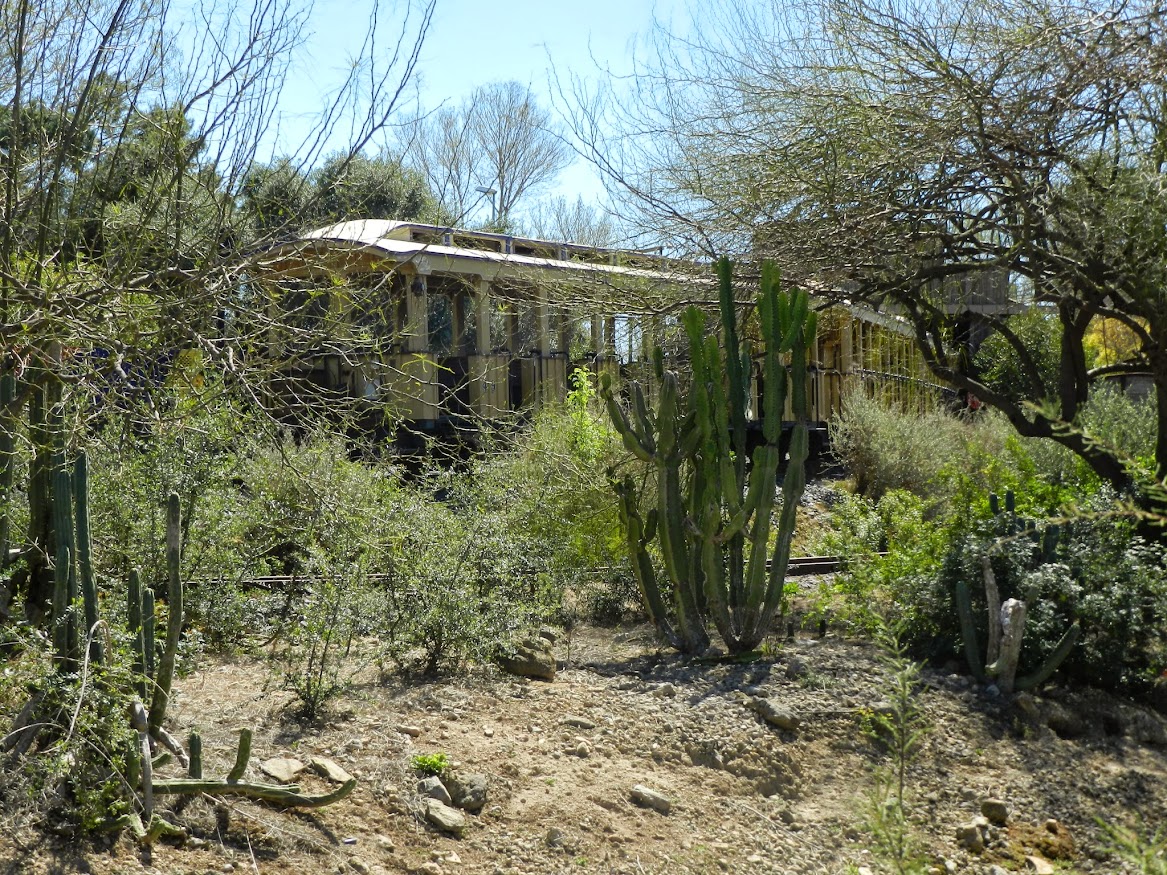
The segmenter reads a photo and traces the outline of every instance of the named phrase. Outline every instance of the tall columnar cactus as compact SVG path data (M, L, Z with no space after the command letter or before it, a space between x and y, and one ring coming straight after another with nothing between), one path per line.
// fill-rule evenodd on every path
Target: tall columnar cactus
M72 481L73 508L75 519L76 573L80 586L89 658L97 664L104 660L103 646L97 632L99 617L98 593L92 557L88 495L88 456L82 451L74 463Z
M82 452L75 461L71 473L66 465L64 454L59 452L52 460L52 490L53 534L56 544L54 567L55 586L52 600L53 637L55 657L60 667L69 669L81 655L82 642L86 642L87 656L90 661L100 663L104 658L103 648L97 632L99 616L98 593L93 569L88 506L88 471L86 455Z
M1002 603L989 550L981 556L981 570L986 602L988 638L986 650L982 657L972 606L971 587L966 579L957 580L955 595L966 659L975 677L983 681L993 680L1004 694L1030 689L1048 680L1068 655L1081 637L1081 626L1075 621L1066 631L1054 649L1035 671L1020 678L1016 678L1028 607L1039 597L1035 587L1027 587L1024 599L1010 598ZM997 495L990 494L990 507L995 517L998 536L1005 538L1027 537L1034 541L1040 566L1054 561L1061 530L1056 524L1047 525L1040 534L1035 522L1016 515L1014 494L1007 492L1005 513L1001 513Z
M756 312L763 353L762 442L747 462L747 413L753 357L739 335L730 261L722 259L718 264L722 337L707 335L705 313L690 307L683 316L690 347L692 378L688 392L682 396L678 374L664 369L659 348L654 355L660 387L657 410L648 409L641 386L632 383L630 412L618 403L606 374L601 386L611 417L627 448L657 471L656 507L642 520L634 481L627 477L615 484L637 581L652 619L667 640L683 652L701 652L709 644L704 620L711 619L730 652L743 652L759 645L784 601L785 576L798 503L805 485L805 462L808 455L806 357L817 323L805 292L780 293L777 270L764 264ZM776 479L781 460L782 418L789 394L794 419L777 536L772 550L770 541ZM646 550L655 533L670 587L671 616Z
M165 717L170 695L176 654L183 621L183 588L180 575L180 557L181 535L180 502L178 495L172 493L168 496L167 509L166 560L168 576L168 616L166 637L158 667L149 715L149 728L152 735L156 735Z

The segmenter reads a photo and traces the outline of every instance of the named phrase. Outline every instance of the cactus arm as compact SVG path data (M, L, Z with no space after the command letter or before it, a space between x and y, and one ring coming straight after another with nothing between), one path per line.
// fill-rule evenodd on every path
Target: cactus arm
M632 561L633 572L650 620L670 645L679 648L680 641L668 620L668 616L647 547L656 532L658 515L656 509L650 510L643 524L637 509L637 500L634 481L628 474L623 480L613 480L612 484L618 498L620 516L624 527L626 541Z
M996 662L1000 656L1001 646L1002 627L1000 618L1001 602L999 591L989 552L985 552L980 558L988 617L987 633L988 637L984 663L991 664Z
M732 262L723 256L717 263L720 311L725 349L725 367L728 383L726 419L728 428L732 433L735 456L734 460L735 482L739 497L744 480L746 453L746 403L748 396L748 370L743 365L743 350L737 329L736 306L732 282ZM720 374L715 370L710 376L721 385Z
M202 750L202 743L201 734L195 729L190 732L188 739L189 758L188 771L188 776L193 779L201 779L203 775Z
M638 434L644 446L650 455L656 452L655 441L653 437L656 430L656 422L655 417L646 402L642 386L638 381L632 381L631 388L634 414L642 426Z
M92 636L89 640L89 658L97 664L104 661L104 651L101 640L95 634L99 617L98 592L93 568L88 499L88 474L87 455L82 451L76 460L73 473L73 495L77 556L77 567L80 578L81 592L84 608L86 636Z
M198 795L205 794L237 796L258 799L280 806L309 808L320 807L339 801L350 795L357 785L357 778L351 778L337 789L325 794L313 795L300 793L298 785L281 785L208 779L177 778L153 781L153 792L158 795Z
M733 535L743 531L757 512L772 507L772 498L777 469L780 463L780 454L776 446L759 446L754 451L749 479L747 496L737 513L730 517L722 528L721 541L723 542ZM763 503L768 494L770 499L768 503ZM751 540L756 539L751 534Z
M1040 667L1032 673L1016 680L1014 690L1021 691L1032 689L1049 679L1069 654L1080 639L1082 632L1080 625L1076 620L1066 632L1054 650Z
M53 603L52 604L52 638L54 659L61 670L67 670L71 661L70 644L70 636L71 614L69 608L69 587L68 580L71 557L68 545L61 543L57 548L55 560Z
M681 439L681 431L686 424L679 420L678 391L678 379L675 373L667 370L661 379L659 405L656 418L657 426L657 457L655 461L659 464L665 464L677 457L678 443Z
M974 677L979 682L986 681L985 664L980 651L978 638L971 605L971 592L968 582L961 577L955 584L955 600L961 627L961 635L967 664Z
M243 777L250 755L253 733L251 728L245 727L240 729L235 761L226 778L227 783L236 783Z
M167 501L167 529L166 560L168 575L168 619L165 643L158 669L149 715L149 728L152 735L156 735L165 718L170 696L176 655L183 622L183 591L180 572L180 553L181 525L179 496L171 492Z
M755 455L754 467L751 473L751 490L757 481L758 495L750 539L750 552L743 595L743 618L740 624L744 630L756 630L754 636L757 640L750 643L747 650L759 643L765 630L759 627L764 614L769 585L767 579L767 563L776 477L781 457L779 449L775 446L759 447Z
M803 334L804 343L806 339L804 332L809 306L809 295L805 292L793 290L790 295L790 303L786 313L786 319L783 324L784 332L781 345L783 351L793 349L799 335Z
M142 591L142 626L144 663L145 677L153 684L156 672L156 652L155 641L156 619L156 606L154 592L147 587Z
M703 539L701 552L704 576L704 589L708 611L718 632L729 648L733 650L736 644L736 635L732 626L727 602L725 597L726 585L722 551L717 546L711 534Z
M146 653L143 620L143 596L138 569L131 569L127 589L127 613L128 627L132 640L132 672L135 679L135 688L139 699L146 700Z
M762 621L768 623L773 614L784 602L785 579L796 522L798 505L805 488L805 464L809 451L809 439L806 422L799 422L795 426L792 434L788 460L783 483L783 505L779 516L777 540L771 561L769 581L764 602Z
M604 373L601 391L610 419L620 434L623 444L628 451L642 461L648 462L652 461L652 453L640 434L635 430L610 388L610 377Z

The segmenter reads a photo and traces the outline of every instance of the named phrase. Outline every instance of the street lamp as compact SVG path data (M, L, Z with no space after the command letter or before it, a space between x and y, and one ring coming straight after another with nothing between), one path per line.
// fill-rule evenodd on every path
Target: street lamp
M480 186L474 190L490 199L492 216L492 224L498 221L495 198L497 191L493 188Z

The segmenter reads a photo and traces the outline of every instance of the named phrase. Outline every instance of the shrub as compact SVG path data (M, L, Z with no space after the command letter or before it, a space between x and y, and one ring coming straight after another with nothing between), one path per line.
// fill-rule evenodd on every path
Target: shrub
M393 496L382 535L390 572L386 587L387 604L381 628L385 656L408 668L418 656L426 673L456 669L468 661L489 661L519 629L548 619L559 603L559 591L551 583L548 557L542 543L515 524L496 495L482 492L474 477L436 470L428 479L430 490L447 496L446 501L438 501L419 487L403 488Z
M940 474L948 460L963 455L968 425L959 418L937 409L921 413L908 413L867 395L860 387L845 396L842 412L830 422L830 438L833 451L854 478L857 493L876 500L889 490L903 489L924 497L934 492Z
M992 520L953 541L939 573L918 590L909 580L904 599L911 605L911 633L915 642L937 656L954 656L960 648L959 621L952 596L959 576L969 581L973 599L973 614L982 642L985 638L986 614L980 560L988 550L1002 599L1025 598L1028 590L1036 588L1037 599L1028 601L1028 616L1021 655L1021 674L1036 669L1056 647L1063 634L1075 620L1081 624L1083 637L1061 666L1061 675L1085 683L1143 693L1167 665L1167 644L1160 630L1167 615L1167 562L1160 547L1146 543L1134 533L1132 524L1105 515L1095 518L1087 516L1064 525L1052 563L1039 559L1040 545L1028 535L1002 538ZM1105 494L1093 499L1093 508L1109 507Z
M905 592L920 588L912 583L934 574L944 553L946 534L943 527L927 519L927 510L923 500L904 490L887 491L877 503L859 496L843 496L832 510L832 530L824 535L821 542L824 552L844 558L844 568L818 595L818 611L831 610L835 620L867 633L874 633L889 621L900 622L913 612L912 606L905 603ZM887 556L876 555L886 550Z
M371 633L374 613L369 610L369 595L359 568L335 569L314 569L312 588L303 603L303 610L296 622L289 627L285 636L286 646L277 651L277 658L284 667L284 687L297 695L304 718L315 719L320 716L330 702L348 690L361 665L351 658L361 636Z
M451 762L447 754L443 752L438 752L431 754L419 754L411 757L411 765L414 770L425 776L441 777L451 768Z

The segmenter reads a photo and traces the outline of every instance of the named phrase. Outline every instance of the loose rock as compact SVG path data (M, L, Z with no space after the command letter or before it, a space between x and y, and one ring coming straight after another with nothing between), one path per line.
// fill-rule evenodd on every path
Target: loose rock
M1010 809L1008 804L1004 800L993 798L987 798L981 802L981 813L991 823L1000 827L1007 825L1010 814Z
M983 817L976 817L971 822L957 827L956 832L957 845L974 853L980 853L985 849L988 826L988 821Z
M499 658L499 664L506 671L512 674L540 679L553 680L556 673L556 661L549 642L545 638L535 637L528 637L512 648L512 653Z
M297 759L291 758L278 757L266 760L260 764L260 770L281 783L293 783L298 775L306 768L305 764Z
M665 796L643 785L636 785L631 788L630 794L633 801L664 814L670 813L673 803Z
M344 784L353 778L347 771L331 760L323 757L312 757L309 764L316 773L337 784Z
M595 722L585 717L572 715L568 715L561 719L560 724L566 726L587 730L593 729L597 726Z
M768 723L784 730L796 730L802 722L795 712L776 703L771 698L755 697L748 700L748 706L757 713Z
M418 782L417 787L418 794L423 797L436 800L444 804L450 804L452 800L450 793L439 777L434 776L424 778Z
M447 779L447 785L453 804L457 807L473 813L481 810L486 803L488 796L488 778L481 774L461 774L455 773Z
M426 801L425 816L428 822L443 831L459 837L463 834L467 823L465 816L459 811L435 799L430 799Z

